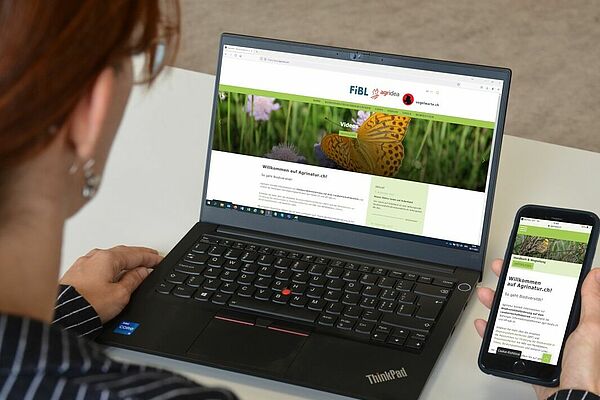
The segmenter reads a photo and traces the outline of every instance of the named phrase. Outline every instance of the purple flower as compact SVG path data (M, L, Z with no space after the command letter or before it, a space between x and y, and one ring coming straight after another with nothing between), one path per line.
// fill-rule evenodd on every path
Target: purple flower
M250 115L253 115L254 119L258 121L265 121L269 120L270 114L273 111L280 110L280 104L274 102L276 98L272 98L260 96L249 95L247 98L246 109L245 111Z
M317 159L319 166L331 168L339 168L337 164L332 160L326 156L326 155L323 151L320 145L320 143L315 143L314 146L314 150L315 158Z
M356 119L352 119L353 123L359 126L359 127L370 117L371 113L366 111L358 111ZM355 131L358 130L353 128L354 132Z
M266 158L278 160L282 161L286 161L300 163L306 163L306 158L298 154L296 147L292 145L280 144L276 146L273 146L271 152L264 155Z

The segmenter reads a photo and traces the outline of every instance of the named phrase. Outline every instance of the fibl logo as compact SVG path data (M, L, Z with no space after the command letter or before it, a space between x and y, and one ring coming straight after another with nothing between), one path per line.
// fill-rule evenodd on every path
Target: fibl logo
M368 96L368 91L367 87L357 86L351 85L349 90L350 94Z

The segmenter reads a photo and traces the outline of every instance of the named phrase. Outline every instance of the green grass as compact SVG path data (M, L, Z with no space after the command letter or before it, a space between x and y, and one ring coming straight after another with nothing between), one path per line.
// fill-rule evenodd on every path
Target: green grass
M262 157L271 151L272 147L281 144L293 145L309 164L319 165L314 153L314 146L324 134L338 132L341 128L336 123L340 121L350 122L358 115L356 110L276 99L281 108L272 112L268 121L257 121L245 111L247 95L226 92L219 98L218 115L213 144L213 149ZM492 138L492 129L419 119L412 119L403 142L405 151L404 160L396 178L474 190L484 191Z

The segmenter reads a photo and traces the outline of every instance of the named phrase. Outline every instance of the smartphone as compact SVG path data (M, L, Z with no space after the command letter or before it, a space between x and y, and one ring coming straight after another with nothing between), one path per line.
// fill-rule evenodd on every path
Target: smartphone
M580 288L585 277L591 268L598 238L599 220L595 213L533 205L525 205L517 212L490 314L479 355L478 363L481 370L489 374L545 386L559 385L560 369L565 341L578 324L580 311Z

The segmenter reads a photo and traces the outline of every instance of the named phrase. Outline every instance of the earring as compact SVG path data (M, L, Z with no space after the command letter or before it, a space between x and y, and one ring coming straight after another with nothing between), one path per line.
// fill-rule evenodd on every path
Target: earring
M85 180L84 185L82 191L82 196L86 199L90 199L94 197L98 189L101 180L101 176L94 173L93 168L95 161L94 159L89 159L83 166L83 171Z

